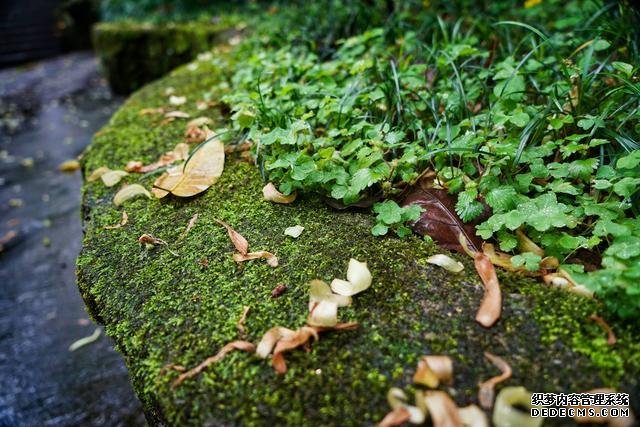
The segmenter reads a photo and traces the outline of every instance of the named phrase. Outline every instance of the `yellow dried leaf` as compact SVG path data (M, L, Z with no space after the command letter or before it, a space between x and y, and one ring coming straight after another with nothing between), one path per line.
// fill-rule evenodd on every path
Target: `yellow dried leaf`
M188 197L196 195L204 191L214 184L221 175L224 168L224 147L222 142L217 139L212 139L207 141L198 147L184 166L185 167L177 166L171 168L155 181L154 186L154 195L159 198L166 196L169 193L179 197Z
M312 326L329 327L335 326L338 322L337 316L338 304L334 301L326 299L314 303L306 321L308 325Z
M418 367L413 379L414 383L420 384L432 388L437 388L441 381L449 384L452 380L453 374L453 363L451 358L447 356L431 355L422 357L418 363Z
M111 170L104 173L100 177L105 186L111 187L119 183L123 177L128 175L128 173L124 171L120 170Z
M164 108L159 107L161 108L145 108L139 111L138 114L139 116L154 114L163 114L165 110L164 109Z
M74 172L80 169L80 164L78 160L76 159L72 159L65 161L58 166L58 170L62 172Z
M274 268L278 266L279 262L277 257L271 253L266 251L258 251L256 252L252 252L244 254L238 253L233 253L233 260L238 263L251 260L258 259L266 259L268 265Z
M170 119L187 119L191 116L189 114L181 111L168 111L164 116L165 118Z
M273 183L269 183L263 187L263 196L266 201L270 201L276 203L285 204L289 204L293 202L297 197L296 193L286 196L277 190Z
M122 213L122 217L120 223L110 226L106 226L103 228L108 229L115 229L120 228L126 225L128 221L128 215L126 211L123 211Z
M151 198L151 194L144 187L139 184L132 184L124 187L119 191L116 194L113 199L113 203L117 206L119 206L126 201L139 196L143 196Z
M184 143L178 143L173 150L171 150L161 155L157 161L145 166L140 161L132 161L128 162L125 168L127 172L145 173L157 170L158 168L170 165L175 162L181 160L187 160L189 153L189 146Z
M102 175L110 171L111 169L105 166L102 166L93 171L87 178L87 182L92 182L97 180L101 178Z

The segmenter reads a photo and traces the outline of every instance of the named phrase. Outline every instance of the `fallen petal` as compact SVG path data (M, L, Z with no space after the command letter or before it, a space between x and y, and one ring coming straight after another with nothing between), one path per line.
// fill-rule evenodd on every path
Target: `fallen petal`
M432 388L437 388L440 382L451 383L453 376L453 362L451 358L447 356L435 355L423 356L418 363L418 367L414 376L414 383L420 384Z
M448 427L461 426L462 422L459 415L458 408L454 401L450 398L448 394L442 391L427 391L424 396L424 402L429 414L433 427Z
M477 405L473 404L462 408L458 408L458 413L463 427L490 427L487 415Z
M387 414L383 419L378 425L378 427L393 427L400 426L410 420L411 415L407 409L403 407L398 407Z
M387 396L387 400L391 408L395 410L395 409L402 408L406 410L409 414L409 421L413 424L420 424L424 423L425 419L425 412L418 407L407 404L408 399L404 391L395 387L389 389Z
M86 337L79 339L74 342L69 346L68 350L72 352L81 348L98 340L101 334L101 328L97 327L92 334Z
M294 193L290 195L286 196L279 192L272 183L268 183L263 189L263 194L264 200L282 204L290 204L295 200L297 195Z
M338 307L344 307L350 305L352 301L351 297L337 294L334 294L329 286L324 281L318 280L313 280L309 283L310 287L310 293L309 310L311 311L316 304L325 300L331 301L336 303Z
M295 226L289 227L285 229L284 234L291 237L296 238L300 236L304 230L304 227L300 226L301 225L297 225Z
M446 270L451 272L458 273L464 270L463 264L456 260L446 255L442 254L436 254L427 258L426 262L432 264L440 266Z
M271 352L276 344L281 338L293 336L295 333L294 331L284 327L277 326L268 330L263 336L256 349L256 354L263 359L267 357Z
M531 393L523 387L506 387L501 390L496 399L492 419L493 423L495 427L537 427L541 426L544 419L543 417L534 418L530 416L531 402ZM525 408L524 411L519 408Z
M102 166L93 171L87 178L87 181L90 182L96 181L96 180L101 178L102 175L110 171L111 169L107 168L109 167Z
M125 171L119 170L111 170L104 173L100 177L105 186L110 187L115 185L120 182L123 177L129 174Z
M366 262L360 262L352 258L351 258L349 262L347 273L347 281L340 279L334 279L331 284L331 289L336 293L341 295L350 296L354 295L367 289L372 284L372 277Z
M512 370L509 364L503 359L486 351L484 354L489 361L501 371L501 374L493 377L479 384L479 393L478 397L481 407L485 409L489 409L493 406L495 393L494 389L496 385L508 379L512 376Z
M311 326L328 327L333 327L338 323L337 314L338 304L334 301L326 300L326 299L315 303L313 308L311 309L307 319L307 324Z

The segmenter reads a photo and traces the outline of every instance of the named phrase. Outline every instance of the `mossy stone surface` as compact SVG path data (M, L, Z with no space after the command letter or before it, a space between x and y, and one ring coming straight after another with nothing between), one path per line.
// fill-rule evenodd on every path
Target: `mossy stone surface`
M125 357L135 389L152 424L183 425L374 425L388 410L385 395L390 386L409 388L418 357L428 354L446 354L454 358L454 385L447 389L460 405L477 401L477 383L498 373L483 357L484 350L502 356L512 364L514 374L507 385L523 385L535 392L577 392L600 386L612 386L637 395L640 366L640 334L636 325L610 322L619 339L616 347L608 347L604 331L586 317L604 310L597 302L560 291L530 279L500 273L504 301L502 319L488 330L473 321L483 288L470 260L456 255L465 265L465 273L456 276L426 262L427 256L443 251L416 236L401 240L393 237L378 238L371 235L372 216L366 213L333 211L313 196L303 196L289 206L262 201L262 180L257 167L229 158L221 179L203 195L188 199L135 199L118 208L111 201L118 188L105 188L100 181L84 184L84 246L78 261L79 288L93 317L102 323ZM197 100L219 96L210 89L227 76L234 64L229 53L216 52L213 59L182 68L133 95L95 139L82 160L85 175L103 165L119 170L130 160L152 161L183 139L185 120L162 125L162 116L138 115L143 108L168 106L165 88L170 87L189 101L179 108L195 116L204 115L194 107ZM359 321L358 330L325 333L308 351L297 350L287 354L288 373L278 376L267 361L243 352L235 352L175 389L170 386L179 373L161 369L170 362L191 368L229 342L240 338L236 326L245 305L250 307L244 338L256 343L270 326L300 327L306 322L309 280L343 277L350 257L367 262L374 277L372 288L354 297L353 306L339 310L340 321ZM224 229L213 218L224 220L247 238L251 250L267 250L277 254L281 266L272 269L262 259L236 265L232 259L233 248ZM146 232L164 240L178 257L162 246L149 250L139 245L138 237ZM297 240L283 235L284 228L300 224L306 229ZM157 175L125 177L149 188ZM127 226L110 230L103 227L118 223L123 209L130 216ZM282 282L289 288L280 298L271 298L271 290ZM182 234L194 213L200 218L188 234ZM212 109L205 114L224 124L222 117Z

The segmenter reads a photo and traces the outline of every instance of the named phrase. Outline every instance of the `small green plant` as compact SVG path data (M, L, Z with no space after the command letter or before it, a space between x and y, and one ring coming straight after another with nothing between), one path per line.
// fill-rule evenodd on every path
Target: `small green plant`
M387 234L389 230L393 230L400 238L405 237L413 232L406 224L418 220L422 212L422 208L416 205L401 207L393 200L386 200L383 202L374 204L373 211L377 214L376 219L376 223L371 231L374 236L381 236Z

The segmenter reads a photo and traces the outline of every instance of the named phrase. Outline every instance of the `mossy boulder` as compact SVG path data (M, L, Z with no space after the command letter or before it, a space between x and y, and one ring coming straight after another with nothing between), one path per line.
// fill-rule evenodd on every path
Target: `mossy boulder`
M536 392L579 392L599 386L611 386L637 396L640 370L640 333L636 325L610 321L619 341L613 348L607 345L605 332L587 316L604 311L598 302L548 287L535 280L499 273L504 299L501 321L487 330L473 320L482 295L482 286L469 259L454 255L465 264L465 273L457 276L425 262L429 255L443 251L415 235L404 239L371 236L372 215L361 212L336 212L310 194L287 206L262 201L260 169L230 156L221 179L203 195L188 199L134 199L118 209L111 201L118 188L106 188L99 182L85 183L83 193L84 247L78 259L78 285L91 315L103 325L125 357L134 386L151 424L244 425L374 425L388 410L385 395L391 386L409 387L419 356L444 353L454 358L454 385L447 389L460 405L477 401L477 383L496 374L496 369L483 359L484 350L503 356L513 367L513 377L506 384L524 386ZM211 60L195 62L135 93L95 137L82 162L85 175L100 166L122 169L129 160L151 161L183 139L185 121L162 124L162 117L138 114L143 108L167 106L166 87L189 99L182 109L194 117L204 114L195 107L195 101L219 96L210 90L233 69L232 53L215 52ZM308 351L297 350L287 354L288 373L278 376L268 361L237 351L177 388L170 386L179 373L162 368L171 363L193 367L229 342L240 338L236 325L246 305L251 308L244 325L247 339L256 343L268 328L279 325L295 329L306 322L309 280L343 277L350 257L367 262L374 277L372 288L354 298L353 306L339 310L340 321L358 321L358 330L326 333ZM277 254L281 265L275 269L260 260L237 264L231 259L233 248L225 230L215 220L224 220L246 237L252 250L268 250ZM139 245L138 237L147 232L169 243L150 250ZM284 228L295 225L306 227L297 240L283 235ZM157 175L126 177L149 188ZM104 229L120 221L122 210L128 211L129 224L119 229ZM272 298L271 291L281 282L289 289L278 298ZM223 126L225 118L209 109L204 112ZM188 222L196 213L200 216L194 228L184 235Z
M215 23L194 21L183 23L149 23L125 21L121 22L107 22L96 24L92 31L92 40L94 48L101 61L111 88L117 94L129 94L145 84L166 74L173 69L194 59L196 55L209 49L232 34L238 19L226 19Z

